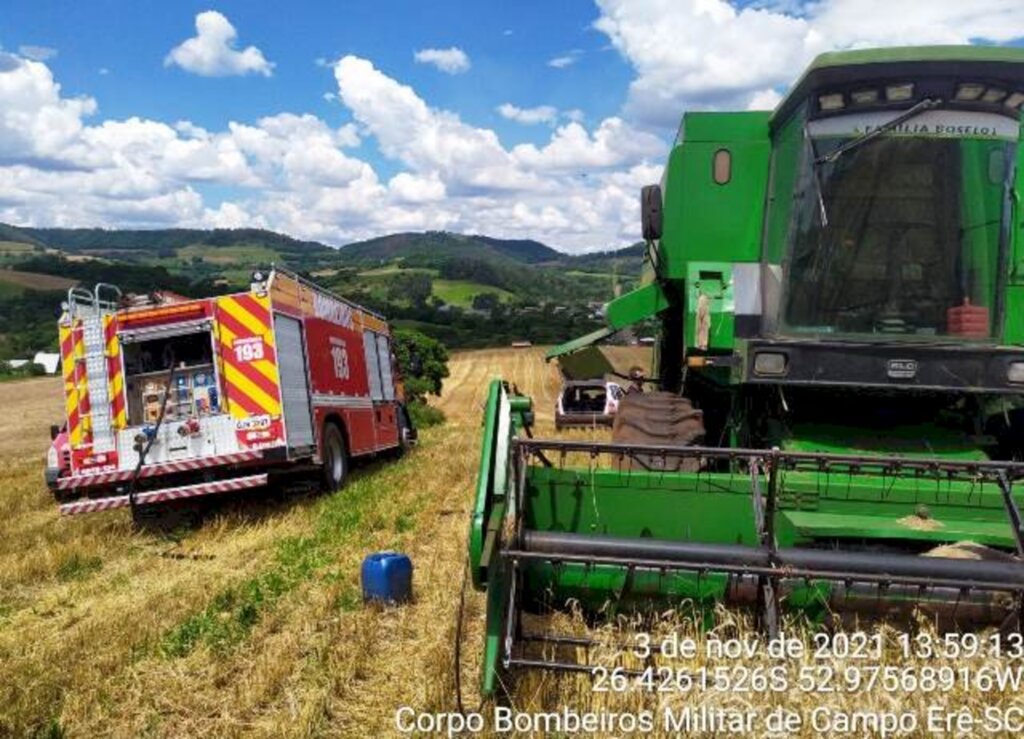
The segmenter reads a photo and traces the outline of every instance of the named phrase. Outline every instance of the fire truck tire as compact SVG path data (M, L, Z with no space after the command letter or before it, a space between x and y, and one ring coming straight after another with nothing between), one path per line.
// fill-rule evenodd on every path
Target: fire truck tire
M324 427L322 438L322 483L325 492L334 492L340 490L344 485L348 474L349 462L344 436L336 423L328 422Z
M409 416L407 409L403 406L399 405L397 411L399 442L398 453L403 454L412 449L416 442L417 438L417 432Z

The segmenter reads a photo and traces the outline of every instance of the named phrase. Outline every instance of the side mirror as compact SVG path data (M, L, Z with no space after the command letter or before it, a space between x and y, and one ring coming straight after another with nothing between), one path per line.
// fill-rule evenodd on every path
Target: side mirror
M660 185L649 185L642 188L641 193L641 211L642 233L644 240L649 242L660 239L662 235L662 194Z
M61 431L62 426L53 423L50 427L50 437L51 441L55 440L59 435Z

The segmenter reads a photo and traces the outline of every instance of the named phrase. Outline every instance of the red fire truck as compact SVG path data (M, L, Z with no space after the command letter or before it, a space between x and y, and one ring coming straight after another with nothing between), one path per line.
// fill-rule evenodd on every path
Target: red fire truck
M255 272L249 291L204 299L187 299L165 294L132 299L112 285L70 289L59 325L67 423L56 432L48 457L46 478L65 515L129 506L146 506L171 500L261 487L273 472L321 467L325 489L336 490L344 483L351 458L401 448L414 442L415 433L405 409L388 327L383 317L317 286L295 274L278 268L266 275Z

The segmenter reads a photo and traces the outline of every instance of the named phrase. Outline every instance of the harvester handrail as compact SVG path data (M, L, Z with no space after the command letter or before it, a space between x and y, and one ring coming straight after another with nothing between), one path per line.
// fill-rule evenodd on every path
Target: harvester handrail
M513 447L528 455L544 451L571 453L607 454L624 456L645 455L655 457L689 458L693 457L758 462L784 469L810 466L817 471L826 471L840 467L851 474L884 471L926 473L989 479L997 483L1001 474L1009 480L1024 478L1024 462L989 460L953 460L928 457L907 457L892 455L860 455L783 451L776 448L770 449L634 444L626 444L603 442L518 438L513 441Z

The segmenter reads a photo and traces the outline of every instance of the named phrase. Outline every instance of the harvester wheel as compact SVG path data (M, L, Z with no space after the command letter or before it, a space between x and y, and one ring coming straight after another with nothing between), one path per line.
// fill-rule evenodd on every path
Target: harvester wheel
M336 423L328 422L324 428L322 436L322 483L325 492L336 492L342 488L347 477L349 463L346 444L342 433Z

